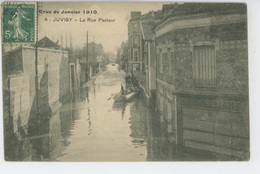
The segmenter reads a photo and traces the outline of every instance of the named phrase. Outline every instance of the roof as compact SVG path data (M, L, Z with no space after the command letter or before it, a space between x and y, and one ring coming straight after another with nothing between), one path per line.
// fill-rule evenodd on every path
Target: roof
M246 13L246 4L238 3L185 3L180 5L173 11L172 11L171 15L178 16L182 15L195 14L200 14L204 13L213 14L217 14L236 13Z
M178 3L173 3L175 4L163 4L162 11L164 17L168 15L172 10L176 9L179 5Z
M38 47L49 48L59 49L61 47L55 43L50 39L46 36L44 37L39 41L38 42Z
M143 14L139 17L132 19L130 19L130 21L134 20L135 22L136 20L139 21L156 20L160 20L164 18L163 17L162 10L157 10L159 11L151 11L147 13Z
M172 6L168 6L167 9L168 10L167 15L160 23L157 27L166 21L170 18L179 18L197 16L207 15L208 16L220 15L233 14L246 14L247 12L246 4L244 3L182 3L184 4L179 4ZM168 8L170 7L171 9Z
M151 21L147 21L149 22L140 22L141 26L142 33L144 41L145 40L153 40L153 30L156 25L155 22Z

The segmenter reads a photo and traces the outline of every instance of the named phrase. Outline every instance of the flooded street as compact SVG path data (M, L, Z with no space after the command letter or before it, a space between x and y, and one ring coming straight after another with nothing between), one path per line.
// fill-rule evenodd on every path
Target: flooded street
M141 93L127 102L114 102L113 95L119 92L122 84L124 85L125 78L125 73L118 70L118 65L108 64L105 71L95 77L85 88L81 88L73 93L72 97L66 102L60 105L59 109L51 115L40 120L38 124L34 122L28 125L28 134L24 131L17 135L18 139L11 133L8 138L11 145L6 147L14 148L7 151L6 156L10 159L17 161L114 161L164 161L209 160L232 160L229 158L201 151L194 151L193 149L177 147L170 139L167 135L167 131L163 129L158 116L154 111L151 111L141 95Z
M110 64L107 68L107 70L98 75L91 86L81 90L74 102L64 104L60 110L60 116L56 114L53 116L53 120L56 121L60 120L61 137L53 137L52 139L60 140L64 145L62 152L57 157L53 156L57 161L145 161L147 154L146 146L147 132L147 125L148 115L143 102L137 98L127 103L123 102L115 103L111 95L120 91L120 86L124 81L124 73L118 71L118 67ZM60 149L62 145L57 144L53 149ZM52 136L56 134L51 132ZM54 151L50 153L55 153Z

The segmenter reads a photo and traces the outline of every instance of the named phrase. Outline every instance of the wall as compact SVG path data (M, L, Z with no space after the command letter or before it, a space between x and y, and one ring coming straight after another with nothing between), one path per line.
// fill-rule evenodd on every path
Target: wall
M40 48L38 50L38 105L39 107L37 115L36 113L37 104L35 96L35 51L33 47L20 47L7 53L3 57L3 74L4 98L5 136L5 148L8 149L9 144L13 148L12 151L6 150L5 158L8 160L23 160L29 158L29 150L24 150L21 154L19 148L29 149L33 148L34 149L41 148L32 140L23 139L28 136L30 137L37 136L43 133L42 131L46 131L44 127L40 127L39 124L42 125L48 121L53 113L57 110L61 102L61 98L69 93L69 87L68 56L67 52L59 50L55 50ZM33 147L27 143L31 142Z
M23 142L25 146L21 146L16 142L22 140L26 136L28 132L28 124L30 107L29 88L29 77L26 75L21 73L17 74L11 75L5 78L6 83L4 85L3 98L4 96L3 104L4 108L4 127L5 159L7 160L20 159L24 159L28 154L26 150L22 153L18 153L18 148L22 148L27 149L28 145L28 140Z
M75 65L76 63L76 75L77 83L77 87L80 88L80 84L81 70L81 66L78 59L77 58Z
M220 42L220 46L216 59L217 66L222 67L217 69L217 87L221 90L239 90L243 91L244 90L248 90L248 55L247 40L238 40L234 41L224 41Z
M234 156L239 159L248 159L249 155L249 122L248 99L248 70L247 35L246 22L230 23L218 25L199 27L176 29L169 32L156 38L157 62L156 68L157 78L157 102L159 113L160 121L164 131L168 133L169 140L179 145L190 148L209 151L213 153L218 153L223 155ZM212 44L215 48L215 71L216 73L215 86L211 87L199 87L195 85L193 78L193 47L197 44ZM196 105L207 101L212 101L213 105L221 105L221 108L214 108L210 105ZM193 101L193 105L188 105L184 101ZM223 108L227 105L231 105L228 107L237 107L229 109ZM170 50L170 58L168 55L168 50ZM243 102L243 107L239 104ZM169 116L168 112L172 112ZM160 70L162 65L162 72Z
M225 155L234 156L240 159L249 159L249 130L248 107L248 98L241 96L224 96L226 97L213 96L207 97L209 96L198 95L194 97L193 95L179 95L178 98L178 114L181 115L183 127L179 135L182 136L183 141L182 142L184 147L189 147L197 149L210 151L216 153L220 153Z
M40 82L43 75L46 70L46 66L47 64L48 74L48 82L46 82L46 86L48 87L48 92L49 102L51 106L56 104L54 103L60 100L59 99L67 93L69 92L69 83L68 60L68 53L59 50L55 50L39 48L38 51L38 80L40 84ZM24 73L29 75L30 77L30 92L31 100L32 102L35 95L35 59L35 53L34 49L29 47L25 47L24 49L23 47L23 61Z
M222 67L217 69L217 90L223 91L224 90L246 90L248 82L247 75L248 70L247 69L247 51L246 28L246 23L238 23L240 24L235 24L216 26L204 27L200 27L189 29L176 30L168 33L160 37L156 38L157 49L167 50L165 49L174 47L171 51L171 75L168 74L169 61L167 60L166 51L162 51L164 61L163 62L163 73L157 72L157 78L166 82L172 85L177 89L186 89L197 88L193 85L192 68L192 51L190 48L194 43L202 41L210 41L215 43L218 38L220 44L216 45L220 48L216 52L216 67ZM159 62L159 54L157 56L157 62ZM157 65L157 70L159 70L159 63Z
M11 75L9 74L14 74L18 72L23 72L23 63L21 58L22 56L22 49L19 47L7 53L2 56L3 60L3 75L6 76Z
M12 108L10 111L11 116L13 119L13 128L14 132L17 132L19 128L20 128L26 124L29 116L29 109L30 104L29 91L29 78L27 75L21 74L19 75L11 76L9 79L9 84L10 106L8 107Z
M67 96L70 92L70 79L69 70L68 53L66 52L61 52L59 56L60 56L59 63L59 74L61 78L59 78L59 96L60 100L62 103L66 101L67 100Z
M150 68L149 66L150 70L151 77L150 84L151 85L150 88L152 89L156 89L156 50L154 41L150 43Z

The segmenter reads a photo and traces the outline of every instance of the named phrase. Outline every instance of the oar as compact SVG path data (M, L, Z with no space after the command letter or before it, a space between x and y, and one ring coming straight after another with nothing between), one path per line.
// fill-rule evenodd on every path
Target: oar
M113 94L112 92L111 96L106 100L109 100L114 96L117 94L119 93L117 93Z
M110 100L114 94L112 92L111 96L106 100Z
M112 92L111 96L106 100L110 100L113 94Z

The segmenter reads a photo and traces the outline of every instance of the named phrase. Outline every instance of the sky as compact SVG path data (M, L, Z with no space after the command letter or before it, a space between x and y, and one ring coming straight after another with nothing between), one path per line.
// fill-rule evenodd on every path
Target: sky
M59 42L62 34L63 36L63 43L65 46L66 34L68 39L70 34L73 39L73 46L82 48L85 42L86 44L86 32L88 31L89 38L89 42L95 41L95 43L100 43L103 45L104 51L107 51L116 53L117 49L121 44L122 41L126 41L128 37L127 29L127 25L130 18L130 11L141 11L143 14L153 10L154 11L162 9L162 4L164 3L159 2L139 3L141 2L129 3L122 3L118 2L112 3L97 3L99 2L91 3L67 3L44 2L38 10L43 10L39 14L38 27L39 39L47 35L50 39L59 40ZM79 22L81 17L81 20L89 18L96 19L102 18L105 19L115 19L115 22ZM65 10L74 10L81 11L81 14L53 14L54 9L60 11ZM52 21L56 18L72 18L72 22L56 22ZM83 10L96 10L99 14L82 14ZM43 11L52 11L52 14L43 13ZM78 21L73 21L76 19Z

